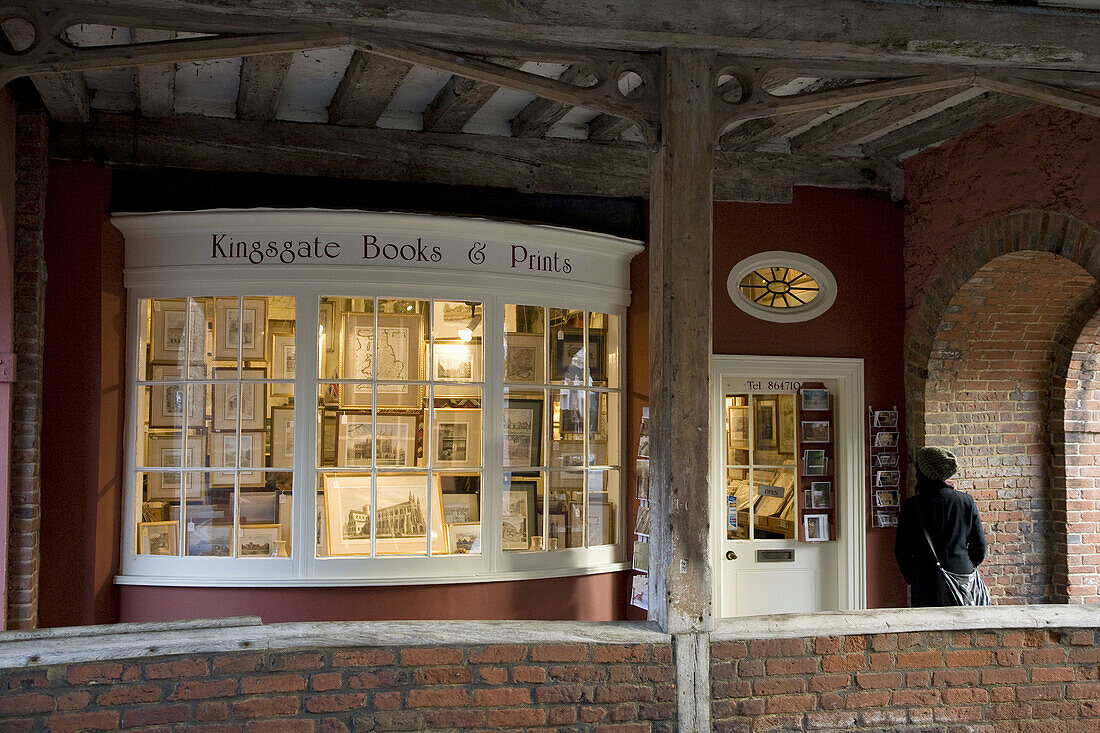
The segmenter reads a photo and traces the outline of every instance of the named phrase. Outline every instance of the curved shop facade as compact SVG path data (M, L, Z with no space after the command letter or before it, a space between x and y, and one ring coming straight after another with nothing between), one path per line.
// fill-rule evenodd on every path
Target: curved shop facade
M424 616L472 617L540 613L553 618L589 615L568 601L556 613L548 597L582 595L587 609L614 595L614 573L625 569L622 452L624 320L629 299L628 266L641 244L613 237L551 227L420 215L308 210L223 210L114 215L112 221L125 237L127 399L121 561L123 619L153 618L179 613L179 604L216 603L220 613L293 605L292 617ZM318 595L318 585L344 589Z

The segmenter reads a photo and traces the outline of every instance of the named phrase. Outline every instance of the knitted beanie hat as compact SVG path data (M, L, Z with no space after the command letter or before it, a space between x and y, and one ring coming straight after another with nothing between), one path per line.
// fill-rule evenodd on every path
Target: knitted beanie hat
M958 469L956 457L951 451L937 447L924 447L918 451L916 459L918 468L922 474L933 480L945 481L956 473Z

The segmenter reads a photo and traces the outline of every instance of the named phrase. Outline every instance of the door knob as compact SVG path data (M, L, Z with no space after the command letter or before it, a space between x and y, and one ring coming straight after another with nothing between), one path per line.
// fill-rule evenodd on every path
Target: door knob
M725 553L725 556L727 560L732 560L730 561L737 559L737 555L734 551L730 550Z

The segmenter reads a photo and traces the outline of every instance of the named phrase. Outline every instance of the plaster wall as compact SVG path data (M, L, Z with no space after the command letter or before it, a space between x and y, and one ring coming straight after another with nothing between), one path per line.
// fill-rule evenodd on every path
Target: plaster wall
M1100 119L1068 111L1041 107L973 131L931 150L910 157L905 164L907 202L905 208L905 300L908 328L944 260L978 223L1019 209L1038 208L1071 214L1094 226L1100 226Z

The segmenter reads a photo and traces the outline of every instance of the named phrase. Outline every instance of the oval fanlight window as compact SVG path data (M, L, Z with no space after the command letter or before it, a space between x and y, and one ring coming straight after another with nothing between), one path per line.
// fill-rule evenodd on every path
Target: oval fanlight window
M727 281L727 288L734 303L744 311L756 317L775 322L799 322L817 317L832 305L836 296L836 283L831 273L819 262L806 256L788 252L775 251L757 254L741 261L731 271Z

